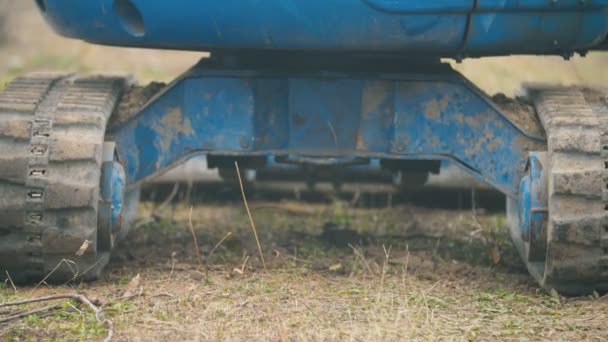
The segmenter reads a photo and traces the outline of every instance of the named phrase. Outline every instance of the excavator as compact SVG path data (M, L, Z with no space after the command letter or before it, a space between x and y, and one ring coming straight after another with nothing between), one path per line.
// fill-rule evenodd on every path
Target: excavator
M217 167L230 171L237 162L243 169L256 170L271 164L308 169L337 168L381 169L396 175L435 173L443 162L455 165L506 196L508 224L513 241L529 271L541 287L571 296L608 291L608 90L543 84L525 85L525 97L488 96L444 61L510 55L580 56L608 49L608 0L222 0L35 0L42 16L57 34L101 45L210 52L208 56L167 85L139 85L129 76L37 73L20 77L7 84L0 96L0 273L20 282L94 280L101 275L113 249L127 233L137 207L140 185L194 156L203 155Z

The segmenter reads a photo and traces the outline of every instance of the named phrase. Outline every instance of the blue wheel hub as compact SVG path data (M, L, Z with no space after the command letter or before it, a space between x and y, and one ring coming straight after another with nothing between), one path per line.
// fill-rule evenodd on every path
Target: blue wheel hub
M521 238L525 245L524 255L527 260L531 262L544 261L546 255L547 245L548 200L547 193L547 174L548 160L546 152L530 152L529 159L526 169L526 174L521 181L519 195L519 226L521 233Z
M102 172L98 224L98 245L111 249L114 243L115 237L120 230L123 229L126 223L123 213L123 209L125 201L126 181L126 177L124 169L121 164L115 161L115 143L106 143L104 147L104 160L102 166Z

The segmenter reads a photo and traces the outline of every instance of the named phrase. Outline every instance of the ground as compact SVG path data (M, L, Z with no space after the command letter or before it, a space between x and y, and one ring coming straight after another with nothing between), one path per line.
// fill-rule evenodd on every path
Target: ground
M190 208L180 203L158 210L155 204L143 204L139 224L115 255L104 278L97 282L59 286L13 287L7 282L0 292L1 302L59 293L82 293L102 304L114 325L114 337L118 340L189 340L202 339L253 340L330 340L341 339L366 340L418 338L426 340L555 339L606 339L604 325L608 303L605 297L566 298L540 290L524 270L506 236L505 218L502 214L425 208L402 205L391 208L353 208L349 203L336 200L333 204L251 201L251 205L266 265L264 270L243 203L235 200L231 202L206 201L193 207L190 226ZM2 325L0 335L16 339L103 339L107 328L75 302L68 302L58 309ZM350 240L337 239L331 234L348 228ZM192 230L195 234L202 262L198 261Z
M144 202L135 228L118 249L103 278L93 283L15 287L8 281L0 285L0 303L55 294L82 293L104 309L105 317L113 322L114 340L381 340L413 339L430 340L605 340L608 297L597 295L570 299L540 290L525 270L510 243L503 211L459 208L443 209L420 207L420 203L360 204L337 198L302 203L288 198L270 201L252 197L250 203L266 265L262 261L244 205L238 194L226 200L207 199L194 201L192 209L184 200L158 208L158 202ZM0 48L0 82L29 71L44 69L87 72L118 71L135 73L144 83L153 80L168 81L205 54L167 51L157 52L94 46L59 38L48 30L29 1L0 2L11 7L8 39ZM587 58L568 63L558 58L515 57L466 62L455 66L488 92L515 93L521 81L598 84L608 79L608 55L592 54ZM76 300L59 301L0 309L0 338L12 340L103 340L109 328ZM1 321L9 315L52 304L60 305L44 312L8 322Z

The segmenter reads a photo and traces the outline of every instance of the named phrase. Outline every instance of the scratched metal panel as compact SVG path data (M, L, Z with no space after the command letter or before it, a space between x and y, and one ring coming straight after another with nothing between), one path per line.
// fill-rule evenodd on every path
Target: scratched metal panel
M288 79L262 79L253 79L254 88L255 115L254 120L256 135L254 143L255 149L266 150L284 149L288 148L290 134L289 117L285 115L289 110L289 83Z
M254 138L253 118L254 114L253 92L250 84L238 78L186 79L176 85L121 128L122 133L117 138L123 151L121 162L123 162L129 180L146 175L152 174L197 150L206 150L239 151L250 146Z
M289 112L288 112L291 134L289 147L307 150L322 150L326 153L343 150L353 150L356 146L356 139L359 128L359 118L361 102L360 97L363 81L349 79L290 79L289 85Z
M447 82L404 82L399 84L395 100L395 134L392 151L399 153L454 156L459 161L480 173L483 178L490 179L501 187L507 185L513 189L517 186L527 158L522 158L523 139L520 133L476 92L472 92L462 84Z

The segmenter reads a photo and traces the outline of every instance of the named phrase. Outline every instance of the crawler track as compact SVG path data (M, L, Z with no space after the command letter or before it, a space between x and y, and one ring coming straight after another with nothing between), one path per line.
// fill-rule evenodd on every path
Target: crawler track
M97 249L97 228L102 149L107 121L112 113L126 83L123 78L95 77L79 78L70 76L48 75L35 75L17 79L8 85L0 97L0 276L9 275L14 281L27 282L44 280L65 281L79 277L96 278L108 260L109 251ZM82 256L75 255L86 241L91 242Z
M544 264L531 265L530 270L545 288L554 288L562 293L571 294L587 293L596 290L608 290L608 105L604 94L586 89L568 88L531 89L530 94L547 135L549 158L548 188L549 216L547 231L547 252Z

